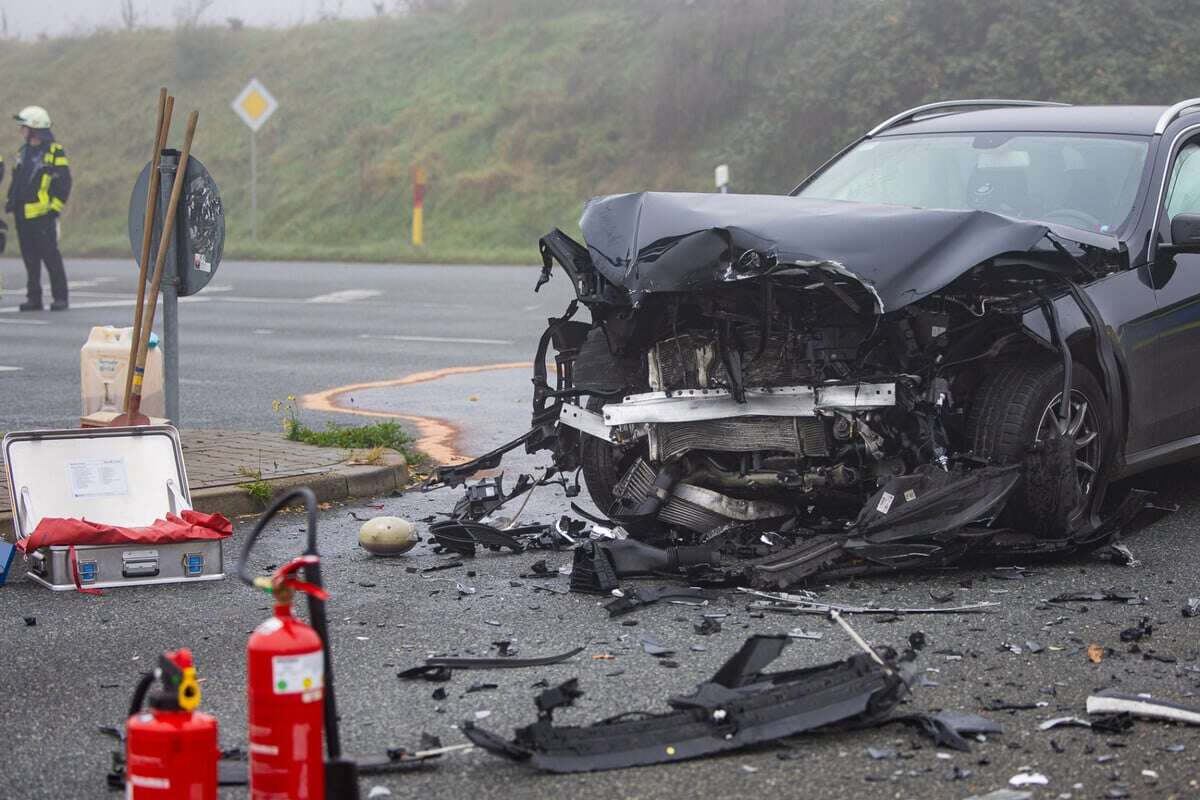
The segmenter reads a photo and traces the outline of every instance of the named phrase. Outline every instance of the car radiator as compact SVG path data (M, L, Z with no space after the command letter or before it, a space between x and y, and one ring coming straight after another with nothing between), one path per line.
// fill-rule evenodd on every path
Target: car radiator
M689 450L709 450L723 452L781 451L806 456L827 456L829 452L825 422L816 417L746 417L738 419L703 420L688 422L654 424L651 429L651 449L658 460L664 461Z

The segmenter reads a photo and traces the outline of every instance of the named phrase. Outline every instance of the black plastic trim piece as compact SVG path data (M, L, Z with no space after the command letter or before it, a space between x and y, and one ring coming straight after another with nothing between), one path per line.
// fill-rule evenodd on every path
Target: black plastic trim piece
M894 653L887 653L884 667L865 654L809 669L767 674L760 672L787 645L787 636L752 636L709 682L701 684L691 696L670 698L673 711L662 715L625 715L585 727L553 725L552 709L543 709L537 722L516 730L514 738L508 742L466 720L460 728L472 743L498 756L557 773L586 772L684 760L709 755L840 723L866 724L882 719L896 706L908 689L895 664Z
M482 658L460 657L433 657L426 659L426 667L446 667L452 669L485 669L535 667L557 664L565 661L583 652L584 647L579 647L567 652L551 656L532 658L512 658L508 657L496 658L486 657Z

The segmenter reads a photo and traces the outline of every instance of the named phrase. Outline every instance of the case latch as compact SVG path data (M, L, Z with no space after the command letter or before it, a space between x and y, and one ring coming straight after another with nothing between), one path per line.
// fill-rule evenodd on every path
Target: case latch
M159 559L157 550L143 550L139 551L123 551L122 556L122 575L127 578L138 577L151 577L159 575Z

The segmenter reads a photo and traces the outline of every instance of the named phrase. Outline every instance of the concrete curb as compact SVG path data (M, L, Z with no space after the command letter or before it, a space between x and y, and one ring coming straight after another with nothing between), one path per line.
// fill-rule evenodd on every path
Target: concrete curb
M319 502L335 502L388 494L405 488L409 479L409 470L402 456L396 453L394 462L377 465L361 465L345 464L337 465L328 472L284 477L264 480L274 497L292 488L306 486L313 490ZM227 485L192 490L192 499L194 507L208 513L218 512L228 517L249 514L258 514L264 507L244 489L236 485Z
M407 487L410 475L406 460L401 454L389 450L382 455L380 464L359 464L343 463L334 466L327 471L262 480L270 487L272 497L294 487L307 486L313 490L319 502L333 502L389 494ZM219 513L231 518L238 515L257 514L262 511L263 505L249 495L246 489L234 484L191 489L192 504L196 509L208 513ZM0 536L11 541L13 536L12 514L5 512L0 514Z

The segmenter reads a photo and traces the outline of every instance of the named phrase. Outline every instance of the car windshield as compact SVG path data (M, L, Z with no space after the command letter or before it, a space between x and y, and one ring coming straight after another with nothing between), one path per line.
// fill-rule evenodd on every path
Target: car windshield
M1034 133L975 133L969 134L903 135L866 140L855 147L798 192L798 196L935 209L982 210L1022 219L1056 223L1101 233L1114 233L1131 214L1149 146L1145 137L1129 136Z

